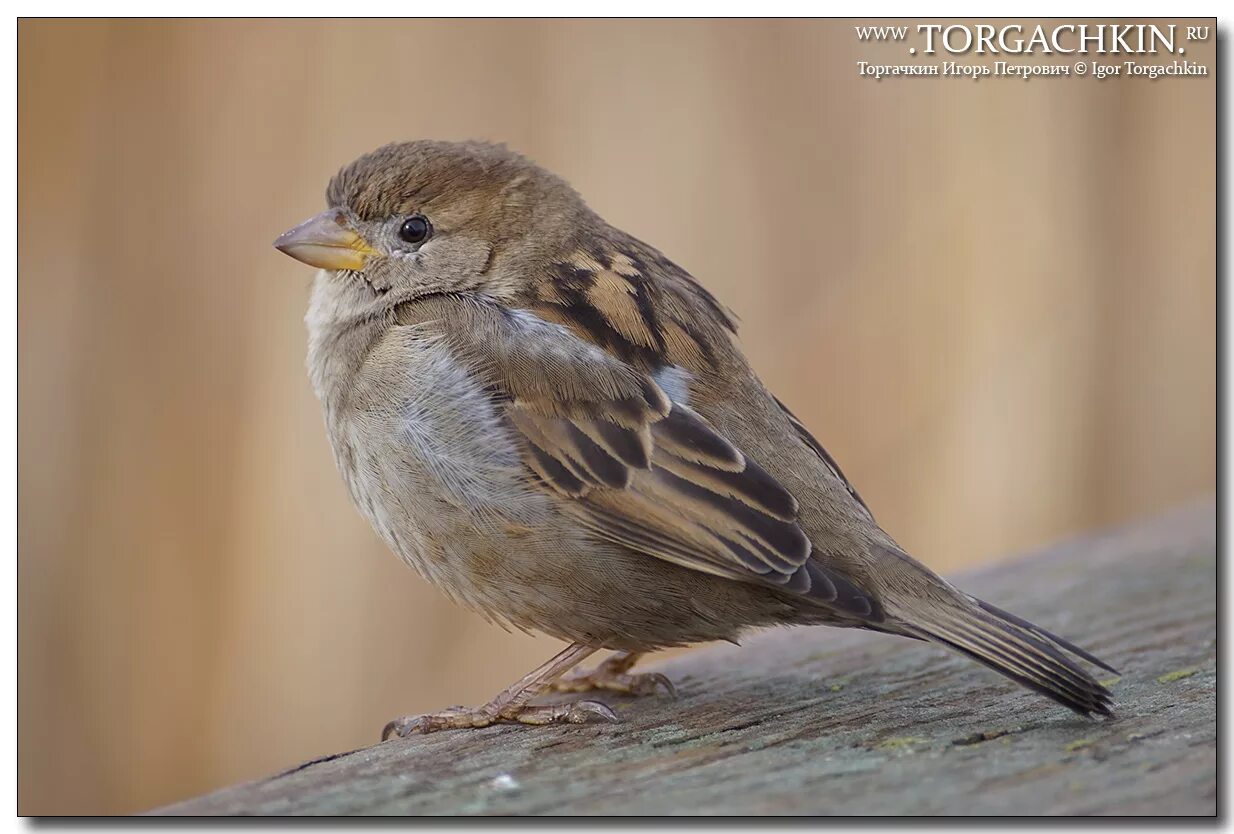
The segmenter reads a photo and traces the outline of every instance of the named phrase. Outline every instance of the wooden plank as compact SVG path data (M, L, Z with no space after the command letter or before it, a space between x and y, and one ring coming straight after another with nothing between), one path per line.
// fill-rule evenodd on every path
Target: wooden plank
M1124 677L1110 684L1117 698L1116 718L1102 721L1081 718L943 650L897 638L823 628L774 630L750 637L743 646L708 647L658 666L678 684L680 699L605 697L622 718L622 724L540 728L500 726L392 742L299 765L284 773L162 809L165 814L1210 814L1216 813L1216 510L1208 502L1114 532L1092 536L961 577L961 586L1083 645L1121 669Z

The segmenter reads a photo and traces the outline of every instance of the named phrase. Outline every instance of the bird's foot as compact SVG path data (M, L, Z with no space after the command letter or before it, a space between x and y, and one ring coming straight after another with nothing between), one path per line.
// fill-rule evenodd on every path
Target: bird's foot
M486 727L498 722L514 722L532 725L565 724L582 724L594 721L619 722L617 715L605 704L591 700L581 700L576 702L548 705L513 704L502 706L491 703L479 708L454 707L437 713L401 717L389 722L382 731L382 742L393 736L403 738L451 729L470 729Z
M629 670L637 661L639 655L635 653L621 652L608 658L588 672L580 670L557 680L552 685L552 689L562 692L582 692L602 690L641 696L654 694L661 689L672 698L677 698L676 688L668 677L659 673L630 674Z

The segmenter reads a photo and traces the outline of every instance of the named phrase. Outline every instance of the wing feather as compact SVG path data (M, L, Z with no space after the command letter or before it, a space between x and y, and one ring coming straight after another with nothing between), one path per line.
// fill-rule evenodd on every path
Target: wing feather
M561 506L597 537L674 564L734 580L756 582L832 604L841 599L840 610L869 612L872 607L853 583L811 558L814 548L798 521L798 502L788 490L691 407L671 400L654 380L647 352L620 357L561 321L562 309L542 317L538 308L511 309L470 296L436 296L408 304L398 320L403 324L432 328L478 371L521 443L529 481L564 498ZM623 270L588 288L577 269L571 275L575 288L561 290L552 297L604 299L628 318L649 307L650 284L633 280L630 264L622 264ZM625 322L605 338L638 337L640 351L660 349L647 334L660 332ZM619 301L604 293L622 292Z

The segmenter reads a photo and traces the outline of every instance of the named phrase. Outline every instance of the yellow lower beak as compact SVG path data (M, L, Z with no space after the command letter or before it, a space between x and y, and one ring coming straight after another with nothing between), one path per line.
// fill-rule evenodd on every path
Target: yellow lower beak
M342 212L336 209L330 209L310 219L279 236L273 244L280 251L308 265L324 269L357 271L363 268L368 258L377 254L366 241L351 228Z

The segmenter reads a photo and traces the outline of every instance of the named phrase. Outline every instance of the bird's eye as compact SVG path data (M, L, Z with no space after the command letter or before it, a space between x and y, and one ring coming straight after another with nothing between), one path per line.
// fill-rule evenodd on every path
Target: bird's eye
M413 215L405 220L399 229L398 235L404 241L411 244L419 244L426 240L431 232L431 227L427 219L419 215Z

